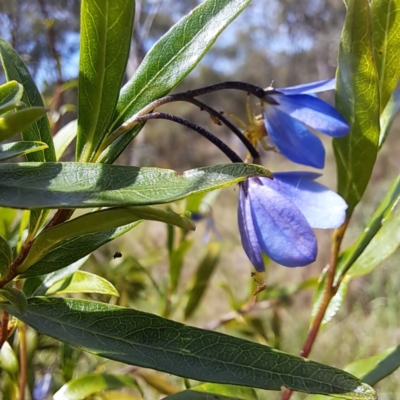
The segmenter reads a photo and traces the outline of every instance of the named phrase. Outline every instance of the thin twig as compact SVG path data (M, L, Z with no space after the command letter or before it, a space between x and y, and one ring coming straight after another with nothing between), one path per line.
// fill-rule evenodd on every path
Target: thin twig
M205 129L191 122L176 116L170 114L164 113L156 112L137 117L137 121L140 123L153 119L161 119L168 120L172 121L189 128L195 131L215 145L234 163L242 163L243 161L233 150L222 141L214 135Z
M202 110L204 110L216 118L228 127L242 142L246 147L250 153L253 159L256 163L260 157L258 152L252 144L242 132L234 125L220 113L211 107L202 102L198 100L193 98L187 101L198 106Z

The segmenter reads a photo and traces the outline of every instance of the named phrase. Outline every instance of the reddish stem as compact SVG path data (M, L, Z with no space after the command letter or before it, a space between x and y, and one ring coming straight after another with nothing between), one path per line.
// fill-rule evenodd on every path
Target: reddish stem
M0 348L1 350L2 346L7 339L8 337L8 330L9 314L5 311L3 311L2 314L1 324L0 335Z
M337 263L341 243L349 222L351 215L348 215L343 225L334 231L332 238L332 242L329 266L325 282L322 300L313 321L312 325L302 349L300 355L307 358L309 355L315 342L317 336L330 302L336 293L339 286L334 284L334 281ZM291 389L286 389L282 396L282 400L289 400L293 392Z

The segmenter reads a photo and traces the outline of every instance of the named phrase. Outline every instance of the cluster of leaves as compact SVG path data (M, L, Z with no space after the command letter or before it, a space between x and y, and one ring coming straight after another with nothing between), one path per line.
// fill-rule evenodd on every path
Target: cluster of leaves
M0 266L0 307L2 311L0 367L8 374L3 390L11 398L20 397L26 382L27 356L18 358L8 341L17 336L21 353L27 353L26 325L65 344L65 360L71 360L69 345L109 359L208 383L171 395L171 399L206 399L210 394L221 399L257 399L254 389L279 390L283 387L306 393L327 395L347 399L373 399L377 393L366 383L373 385L399 365L392 361L397 350L391 349L360 367L349 367L349 371L363 378L365 382L347 372L285 353L270 347L209 330L198 329L167 319L180 301L173 299L180 277L185 254L191 245L185 234L194 228L192 220L171 210L154 206L188 198L186 212L199 211L203 194L257 175L264 176L270 173L261 166L236 163L194 169L179 175L173 170L112 165L116 159L139 133L142 125L126 129L120 137L114 134L132 116L176 87L197 64L223 30L248 4L251 0L207 0L180 21L154 45L129 81L120 91L129 51L134 14L134 0L83 0L81 8L81 32L78 119L52 136L39 91L19 56L7 42L0 40L1 60L8 80L0 89L0 140L9 139L21 131L22 141L0 145L0 161L24 155L27 161L0 164ZM365 191L379 150L385 139L398 104L396 94L392 94L399 76L398 37L400 3L391 0L361 1L349 0L339 56L337 106L352 126L351 135L334 141L338 167L339 192L349 204L349 217ZM79 270L93 251L136 227L143 219L168 223L169 274L167 287L162 291L165 302L163 317L130 308L67 296L78 292L117 296L119 292L103 277ZM400 240L398 232L399 214L395 208L400 195L400 179L396 179L357 242L339 255L332 282L328 271L321 276L314 303L314 315L320 315L321 305L326 304L325 323L334 316L345 296L348 282L356 276L367 274L398 247ZM64 367L64 385L53 396L57 399L81 399L104 390L115 390L126 386L141 391L136 379L125 375L94 373L72 379L71 368ZM190 317L196 309L208 280L218 261L219 249L211 244L198 266L194 284L188 289L184 318ZM59 162L60 158L76 136L76 162ZM87 211L78 217L69 219L76 208ZM32 378L29 387L35 398L34 384ZM182 232L178 241L175 237L176 232ZM17 319L8 321L9 314ZM16 209L27 210L17 214Z

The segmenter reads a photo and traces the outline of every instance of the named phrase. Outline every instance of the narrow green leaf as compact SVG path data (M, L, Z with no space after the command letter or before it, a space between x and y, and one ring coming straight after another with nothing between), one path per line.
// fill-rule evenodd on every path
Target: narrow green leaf
M30 126L36 121L45 115L47 111L41 107L30 107L11 113L9 113L2 117L0 117L0 141L3 141L13 136L22 131Z
M24 93L21 99L28 107L43 107L44 105L40 93L24 63L15 51L7 42L0 38L0 53L1 59L6 75L8 81L15 80L24 86ZM28 161L55 161L55 155L49 121L45 116L32 125L22 131L23 140L28 141L38 141L46 143L48 148L42 151L32 153L27 155Z
M396 116L400 109L400 91L396 89L393 93L390 99L381 115L380 120L380 128L379 147L381 148L388 135L391 126L395 116Z
M106 134L106 130L113 115L118 99L120 89L124 75L129 54L134 15L135 4L134 0L83 0L81 4L81 28L78 107L78 127L76 159L82 161L90 161L101 143Z
M22 97L23 93L23 86L17 82L13 80L6 83L0 86L0 114L1 114L15 107L15 105L19 103Z
M20 291L16 289L12 288L3 288L1 289L0 290L0 307L6 304L10 304L17 310L19 314L24 314L26 310L27 306L27 300L24 294ZM3 303L3 301L7 302L8 303Z
M119 294L116 288L107 280L95 274L84 271L76 271L73 275L57 282L47 290L46 295L73 293L97 293L119 297Z
M324 317L323 324L327 323L337 314L346 295L349 282L355 277L369 273L375 267L386 258L392 254L398 246L399 240L398 224L391 220L399 218L391 215L396 205L400 198L400 175L394 182L356 242L341 253L339 257L335 277L335 285L340 284L338 291L332 299ZM326 275L326 271L324 271L319 280L317 289L315 293L312 311L312 318L316 315L322 301ZM391 222L383 231L383 222ZM392 235L389 232L394 231Z
M183 266L184 258L186 254L193 245L193 240L183 240L178 247L172 250L169 255L169 270L170 288L173 294L174 293L179 283L181 272Z
M110 131L116 128L149 103L165 95L180 83L198 63L215 41L219 35L242 10L249 4L251 0L205 0L202 4L193 10L176 24L152 47L135 73L129 81L123 88L117 105L116 112ZM126 133L111 145L103 154L101 162L112 163L136 135L141 127L136 127L131 131Z
M369 4L368 0L349 0L346 17L340 43L337 79L336 106L349 123L351 128L350 134L345 137L332 140L338 169L338 192L349 204L348 213L352 211L361 198L367 186L377 155L380 128L379 121L380 114L378 77L375 65L371 39L372 35L371 26Z
M201 302L202 297L207 287L212 274L216 267L219 261L220 247L219 243L210 243L207 247L207 252L205 256L200 263L197 270L193 285L189 293L188 300L184 312L185 319L189 318L196 310L198 306Z
M148 207L128 207L124 208L113 208L89 213L55 226L40 233L33 243L28 255L23 262L18 268L19 273L24 272L28 267L41 259L50 251L61 243L72 239L78 237L127 225L134 222L146 219L164 222L176 225L187 230L194 230L194 226L192 221L170 211Z
M0 368L8 373L8 374L12 380L18 382L19 370L19 362L17 357L13 349L7 341L5 341L2 346L0 352Z
M175 171L157 168L144 168L116 165L108 165L85 163L49 163L6 163L0 164L0 205L15 208L81 208L159 204L175 201L196 193L205 192L237 183L250 176L271 176L270 172L259 165L241 164L226 164L194 169L185 172L180 177Z
M18 156L45 149L49 146L42 142L24 141L20 142L16 142L0 145L0 161L16 157Z
M62 156L67 148L70 144L75 138L77 134L77 120L73 120L66 125L57 132L53 139L55 148L56 157L56 161L59 161Z
M183 391L166 397L165 400L215 400L219 399L224 400L257 400L258 398L254 388L236 386L216 384L207 383L192 387L188 390Z
M8 271L12 261L12 250L8 242L4 237L0 236L0 279L4 278Z
M379 381L392 374L396 370L400 367L400 345L395 348L389 349L379 354L364 361L364 365L368 365L371 369L364 376L363 380L371 385L376 385Z
M371 0L372 37L374 54L374 58L378 72L379 78L380 104L381 112L383 111L391 95L397 84L400 77L400 54L398 50L400 47L400 0Z
M50 298L31 298L26 312L22 314L9 304L1 304L2 308L14 315L38 331L103 357L162 371L187 378L216 383L225 383L279 391L283 387L308 393L333 394L342 399L375 399L376 393L372 388L346 372L276 350L269 347L219 333L191 327L150 314L134 310L101 303L74 299Z
M384 220L382 227L370 242L364 251L347 272L347 274L352 278L365 275L371 272L374 268L378 266L386 259L396 251L400 244L400 212L392 214Z
M376 385L381 380L395 371L400 365L400 346L390 348L380 353L368 358L355 361L344 368L344 370L362 379L367 383L371 385ZM308 396L306 400L333 400L333 398L319 395L314 396Z
M138 389L138 385L135 379L127 375L93 374L87 374L72 380L64 385L54 394L53 399L56 400L83 400L90 396L105 390L120 389L126 387Z
M140 223L141 222L135 222L119 228L102 231L70 239L63 241L49 250L43 258L29 267L30 268L18 277L21 278L33 277L51 273L60 270L81 259L106 243L111 241L127 232Z
M342 276L348 271L351 266L358 258L362 253L381 227L383 218L392 210L393 206L398 200L400 196L400 174L394 181L380 204L374 213L368 224L355 243L346 249L341 253L338 261L337 270L335 278L335 284L337 284Z
M82 267L88 259L90 255L87 255L79 260L67 266L54 272L43 275L25 279L23 286L23 291L26 297L40 296L44 295L49 288L55 283L59 281L69 277Z

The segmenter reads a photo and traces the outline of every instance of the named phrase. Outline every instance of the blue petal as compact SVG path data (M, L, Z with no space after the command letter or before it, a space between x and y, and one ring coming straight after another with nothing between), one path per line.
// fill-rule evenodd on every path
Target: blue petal
M306 172L284 172L280 173L274 173L274 180L261 178L263 184L278 192L297 207L305 217L312 228L328 229L337 228L341 226L345 220L347 205L341 196L322 185L314 181L317 174Z
M336 79L331 79L329 80L325 80L313 82L285 88L276 88L275 90L287 95L297 94L301 94L316 93L330 90L334 90L336 85Z
M250 207L249 198L245 194L241 183L239 194L238 219L239 230L241 237L242 244L246 254L252 263L256 270L261 272L265 270L262 254L254 228Z
M308 95L285 95L275 94L270 96L279 103L279 108L289 115L316 130L332 137L343 137L349 133L350 128L346 121L336 109L329 104L315 97Z
M279 110L279 106L269 105L264 105L264 121L266 129L272 140L283 155L293 162L318 168L323 168L325 159L325 150L320 139L313 134L300 122L292 118L284 112Z
M257 184L255 180L251 180L249 186L249 191L250 207L254 225L260 247L270 258L278 263L288 267L305 266L316 260L317 252L317 242L314 233L305 218L293 203L286 199L279 193L265 185Z

